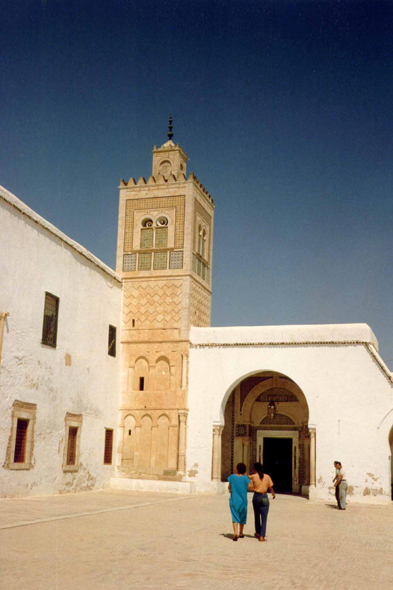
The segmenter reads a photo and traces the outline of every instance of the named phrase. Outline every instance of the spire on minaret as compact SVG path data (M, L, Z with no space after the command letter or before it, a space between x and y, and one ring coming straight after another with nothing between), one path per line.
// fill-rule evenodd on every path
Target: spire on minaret
M168 139L171 140L172 140L173 136L173 127L172 120L173 122L172 115L170 115L169 118L168 135Z

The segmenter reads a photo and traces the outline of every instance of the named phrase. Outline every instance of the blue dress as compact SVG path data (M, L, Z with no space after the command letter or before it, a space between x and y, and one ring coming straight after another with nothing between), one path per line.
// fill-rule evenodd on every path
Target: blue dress
M247 516L247 488L250 480L246 475L239 476L235 474L229 475L228 481L231 487L231 495L229 503L232 516L232 522L242 524L246 524Z

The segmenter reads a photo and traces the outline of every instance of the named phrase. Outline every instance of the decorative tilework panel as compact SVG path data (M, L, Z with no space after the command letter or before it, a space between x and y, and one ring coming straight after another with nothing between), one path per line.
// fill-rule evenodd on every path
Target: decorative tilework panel
M154 255L153 270L165 270L167 267L167 252L155 252Z
M154 231L156 231L155 242L155 248L162 248L167 247L168 241L168 228L166 227L161 227L163 228L158 228Z
M157 197L134 199L127 199L126 204L125 225L124 248L124 252L130 252L133 248L134 210L162 209L176 207L175 234L175 238L174 247L178 249L182 249L184 245L184 224L185 198L183 195L180 196Z
M142 229L141 232L141 243L140 245L141 249L149 249L153 248L153 243L154 231L151 227L147 229Z
M123 257L123 272L134 271L136 270L136 254L125 254Z
M139 254L138 263L138 270L140 271L151 270L151 266L152 254L150 253L141 253Z
M170 253L170 263L169 268L172 269L182 269L183 267L183 251L174 251Z

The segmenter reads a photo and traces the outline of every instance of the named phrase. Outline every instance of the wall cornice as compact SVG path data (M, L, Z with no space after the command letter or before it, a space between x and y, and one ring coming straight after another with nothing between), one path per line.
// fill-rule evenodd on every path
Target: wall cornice
M305 346L309 347L338 346L364 346L368 353L378 366L390 383L393 383L393 375L376 350L373 344L369 342L360 340L349 340L347 341L304 341L298 342L294 341L290 342L250 342L228 343L200 343L198 344L190 343L190 348L194 349L209 348L238 348L281 347L300 347Z

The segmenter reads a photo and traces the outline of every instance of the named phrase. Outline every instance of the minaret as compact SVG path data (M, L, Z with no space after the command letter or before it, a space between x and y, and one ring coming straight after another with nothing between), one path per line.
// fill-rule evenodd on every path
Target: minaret
M213 221L214 207L212 198L192 173L186 179L187 156L183 149L173 142L173 124L170 116L168 139L160 148L154 147L152 173L147 181L142 177L136 182L132 177L127 183L121 180L118 233L117 272L123 277L123 316L121 336L123 376L120 413L121 431L119 441L118 464L127 476L145 478L183 478L185 465L186 424L188 411L187 393L189 338L190 326L210 326Z

